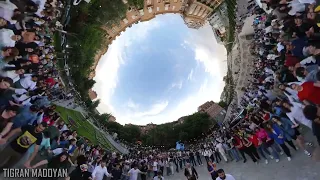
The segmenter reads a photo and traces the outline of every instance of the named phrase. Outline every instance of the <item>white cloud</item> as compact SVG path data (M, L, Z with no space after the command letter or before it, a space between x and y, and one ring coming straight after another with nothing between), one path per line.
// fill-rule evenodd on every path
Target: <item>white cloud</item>
M169 103L168 101L162 101L164 102L157 103L152 105L150 109L146 111L134 113L134 115L132 116L140 118L151 116L154 116L159 114L165 110Z
M132 99L128 99L130 100L127 102L127 107L128 107L135 110L139 108L140 105L132 101Z
M193 70L192 68L189 74L187 79L189 80L193 80Z
M183 85L183 81L180 81L176 83L172 83L172 84L169 90L176 88L181 89Z

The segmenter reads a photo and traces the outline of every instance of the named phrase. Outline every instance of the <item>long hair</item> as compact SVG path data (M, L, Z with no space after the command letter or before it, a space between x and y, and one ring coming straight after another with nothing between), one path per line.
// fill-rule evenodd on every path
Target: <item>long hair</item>
M12 60L13 60L13 58L19 55L19 50L17 48L13 47L4 47L0 50L4 51L8 51L6 50L11 49L11 52L9 56L4 57L4 59L7 63L8 62Z

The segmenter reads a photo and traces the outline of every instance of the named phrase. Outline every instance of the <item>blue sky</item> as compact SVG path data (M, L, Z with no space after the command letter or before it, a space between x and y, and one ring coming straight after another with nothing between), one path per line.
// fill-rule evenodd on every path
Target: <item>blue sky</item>
M111 44L107 53L103 55L96 69L96 82L94 89L97 93L101 103L97 110L102 113L111 113L117 118L117 122L124 124L130 123L134 124L143 125L150 123L160 124L177 120L179 117L194 113L199 105L209 100L219 101L222 90L224 86L222 79L226 72L226 51L224 46L217 44L212 32L211 27L207 25L197 30L187 28L180 15L170 14L160 15L153 19L147 22L141 22L132 26L124 32Z

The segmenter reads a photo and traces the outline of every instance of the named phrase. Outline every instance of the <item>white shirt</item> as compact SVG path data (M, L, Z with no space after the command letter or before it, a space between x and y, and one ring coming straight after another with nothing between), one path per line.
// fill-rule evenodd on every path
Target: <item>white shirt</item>
M290 103L294 106L292 107L291 108L291 112L286 113L286 114L289 118L294 124L298 124L295 122L297 121L306 126L310 128L311 130L312 128L312 121L309 120L304 116L303 111L302 104L294 102L292 102Z
M153 171L157 171L157 168L158 162L154 161L153 164Z
M0 74L2 77L8 77L12 79L14 83L20 79L20 75L15 72L15 70L10 70L12 71L1 71Z
M25 78L21 79L20 78L20 83L23 88L27 89L29 88L31 90L35 89L36 85L36 82L32 81L32 76L26 76Z
M15 41L10 38L14 35L14 32L12 30L8 29L0 29L0 42L2 46L9 47L14 47L16 42L17 41Z
M137 180L138 178L138 174L142 172L138 169L136 169L132 168L128 173L130 174L130 180Z
M223 180L236 180L235 179L233 176L229 174L225 174L226 176L227 177ZM216 180L222 180L220 177L217 177Z
M104 167L102 168L100 164L99 166L95 167L95 168L92 174L93 179L96 178L96 180L103 180L104 175L109 176L111 175L109 174L106 167Z
M61 132L66 131L64 130L69 130L66 124L65 123L60 131Z
M219 152L224 152L223 145L220 143L219 142L216 146L216 148L217 148Z

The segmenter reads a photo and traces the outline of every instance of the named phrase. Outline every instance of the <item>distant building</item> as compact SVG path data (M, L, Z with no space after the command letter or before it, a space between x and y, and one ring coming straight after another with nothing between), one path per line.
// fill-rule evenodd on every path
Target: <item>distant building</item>
M88 93L91 100L93 100L97 98L97 93L91 89L90 88Z
M216 39L218 43L222 44L226 36L227 28L229 25L227 13L227 9L226 3L224 3L218 8L217 8L213 14L208 18L209 23L211 26L214 33Z
M215 119L218 123L222 122L226 113L226 111L220 106L212 101L207 101L207 102L198 107L198 112L204 112L208 114L211 118Z
M157 126L156 124L150 123L144 126L139 126L141 133L142 134L146 134L151 130Z
M108 120L108 121L112 122L116 122L116 118L114 116L110 116Z

